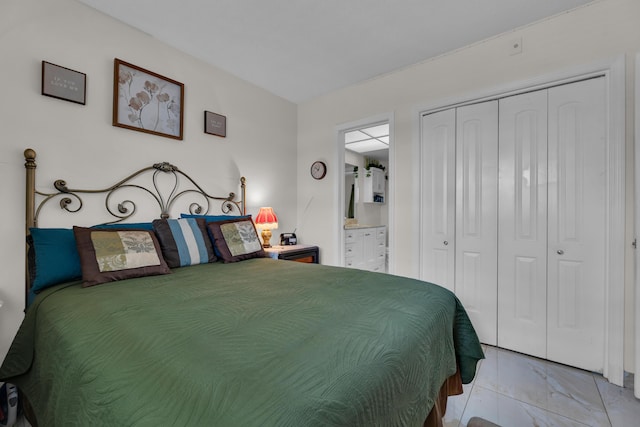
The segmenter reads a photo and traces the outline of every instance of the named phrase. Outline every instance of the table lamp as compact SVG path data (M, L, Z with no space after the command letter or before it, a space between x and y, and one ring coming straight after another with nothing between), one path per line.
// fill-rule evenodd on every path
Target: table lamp
M262 230L261 234L264 248L271 248L270 240L272 236L271 229L278 229L278 220L276 215L271 207L261 207L255 219L255 224L258 229Z

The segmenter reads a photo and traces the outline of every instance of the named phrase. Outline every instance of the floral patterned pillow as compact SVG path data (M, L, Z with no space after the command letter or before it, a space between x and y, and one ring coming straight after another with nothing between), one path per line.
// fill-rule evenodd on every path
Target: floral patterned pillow
M219 250L221 257L225 263L235 262L247 259L266 256L254 225L253 221L249 218L239 218L231 220L212 222L207 225L209 232L213 238L215 247Z
M99 229L77 227L73 228L82 269L83 287L130 278L171 273L162 255L159 244L153 231L138 229Z

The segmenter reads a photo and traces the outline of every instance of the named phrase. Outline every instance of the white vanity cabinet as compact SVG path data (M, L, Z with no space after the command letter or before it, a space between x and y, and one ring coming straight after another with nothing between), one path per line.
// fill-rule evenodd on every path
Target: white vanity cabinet
M350 227L345 230L345 267L354 268L371 271L380 272L385 272L386 248L386 226L364 227Z

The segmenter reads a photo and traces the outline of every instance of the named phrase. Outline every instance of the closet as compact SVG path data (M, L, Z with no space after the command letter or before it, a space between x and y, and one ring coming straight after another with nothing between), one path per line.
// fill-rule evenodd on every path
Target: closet
M422 279L442 285L455 292L465 306L482 342L594 371L602 371L604 364L605 299L606 194L607 176L605 79L600 77L444 110L423 115L421 133L422 172L421 243Z

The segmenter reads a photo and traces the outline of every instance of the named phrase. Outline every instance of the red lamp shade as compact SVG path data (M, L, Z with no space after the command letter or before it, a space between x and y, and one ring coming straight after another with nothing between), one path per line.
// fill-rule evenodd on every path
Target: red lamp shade
M259 228L268 229L278 229L278 220L276 215L271 207L261 207L255 219L255 223Z
M273 211L272 207L261 207L254 221L257 228L262 230L263 248L271 248L270 240L272 235L271 230L278 228L278 221L277 217Z

